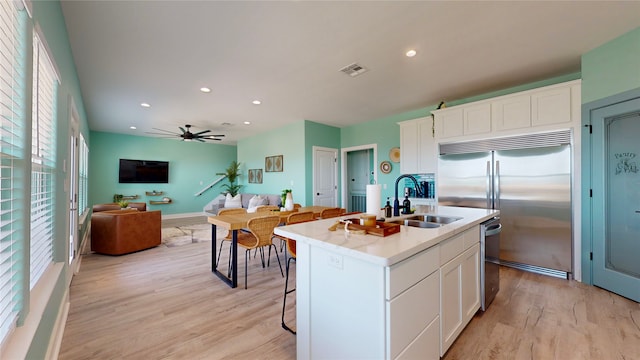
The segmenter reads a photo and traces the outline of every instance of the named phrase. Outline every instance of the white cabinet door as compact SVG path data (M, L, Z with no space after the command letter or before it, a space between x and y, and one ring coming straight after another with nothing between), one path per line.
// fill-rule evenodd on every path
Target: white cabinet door
M480 252L479 243L476 243L473 247L469 248L463 255L462 266L462 304L463 326L467 324L473 317L481 305L480 292Z
M556 88L545 91L536 92L531 95L531 102L532 126L537 126L553 124L564 123L572 121L571 112L571 87L563 87L561 88Z
M495 101L491 103L492 111L492 118L495 130L497 131L523 128L527 128L531 126L531 98L529 94L526 95L514 96Z
M441 267L440 276L440 294L441 298L440 305L440 329L441 333L440 340L440 354L442 357L456 339L463 326L462 301L462 263L463 257L460 255Z
M403 174L414 174L418 173L419 151L419 140L418 123L414 121L400 123L400 172Z
M456 108L454 109L449 109L435 113L436 127L436 137L440 139L455 137L463 135L463 108Z
M464 123L463 134L465 135L482 134L491 132L491 108L490 103L484 103L473 106L467 107L464 110Z
M436 143L434 137L434 122L433 118L429 117L425 121L418 122L419 142L419 158L418 173L436 173L438 155L437 157Z
M399 360L412 360L416 359L427 360L440 360L439 347L439 319L437 316L423 331L399 356L394 359Z
M405 174L434 173L437 165L437 157L434 138L433 137L433 120L430 116L424 118L416 119L399 123L400 127L400 142L401 146L400 155L400 173Z

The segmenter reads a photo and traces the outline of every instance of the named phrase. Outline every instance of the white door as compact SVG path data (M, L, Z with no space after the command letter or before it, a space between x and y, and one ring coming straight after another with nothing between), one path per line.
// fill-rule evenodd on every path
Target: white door
M68 220L69 228L69 237L68 262L72 269L75 268L78 243L77 241L78 231L78 222L79 218L78 209L78 162L79 140L78 122L75 107L71 105L72 108L70 122L69 149L67 168L67 177L66 181L68 185L69 203L69 216Z
M640 146L637 139L640 132L640 98L613 105L594 111L592 117L593 134L592 141L592 175L593 197L591 208L593 215L592 227L593 245L593 284L609 290L636 301L640 301L640 262L637 257L640 252L640 192Z
M313 147L314 157L314 175L313 192L314 194L313 205L336 207L337 203L337 149Z

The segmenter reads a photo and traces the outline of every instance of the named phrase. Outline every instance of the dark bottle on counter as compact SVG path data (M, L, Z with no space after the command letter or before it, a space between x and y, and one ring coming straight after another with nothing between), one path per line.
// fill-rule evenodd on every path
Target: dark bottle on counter
M385 207L384 206L385 213L385 217L387 217L387 218L392 216L392 208L390 204L390 200L388 196L387 199L387 201Z
M406 195L402 205L403 209L402 213L405 214L410 214L411 212L411 204L409 199L408 198Z

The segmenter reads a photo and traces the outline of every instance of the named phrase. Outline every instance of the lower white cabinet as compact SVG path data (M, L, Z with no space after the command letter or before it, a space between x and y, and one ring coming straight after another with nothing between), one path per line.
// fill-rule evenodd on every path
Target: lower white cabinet
M440 272L440 328L441 332L440 341L440 355L443 356L480 307L480 291L479 264L480 258L479 244L477 243L442 266Z
M479 289L479 227L475 226L389 267L381 266L299 241L297 247L296 279L297 357L305 359L352 358L415 359L439 359L453 342L480 306Z

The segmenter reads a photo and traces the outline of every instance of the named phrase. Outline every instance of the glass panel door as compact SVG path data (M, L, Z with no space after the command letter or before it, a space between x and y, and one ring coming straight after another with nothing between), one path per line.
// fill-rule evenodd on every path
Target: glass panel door
M606 169L605 180L607 184L605 208L607 221L605 226L606 230L605 245L605 267L610 270L638 278L640 278L640 262L637 257L640 252L640 200L640 144L638 136L640 135L640 114L633 114L610 119L606 121L607 142Z

